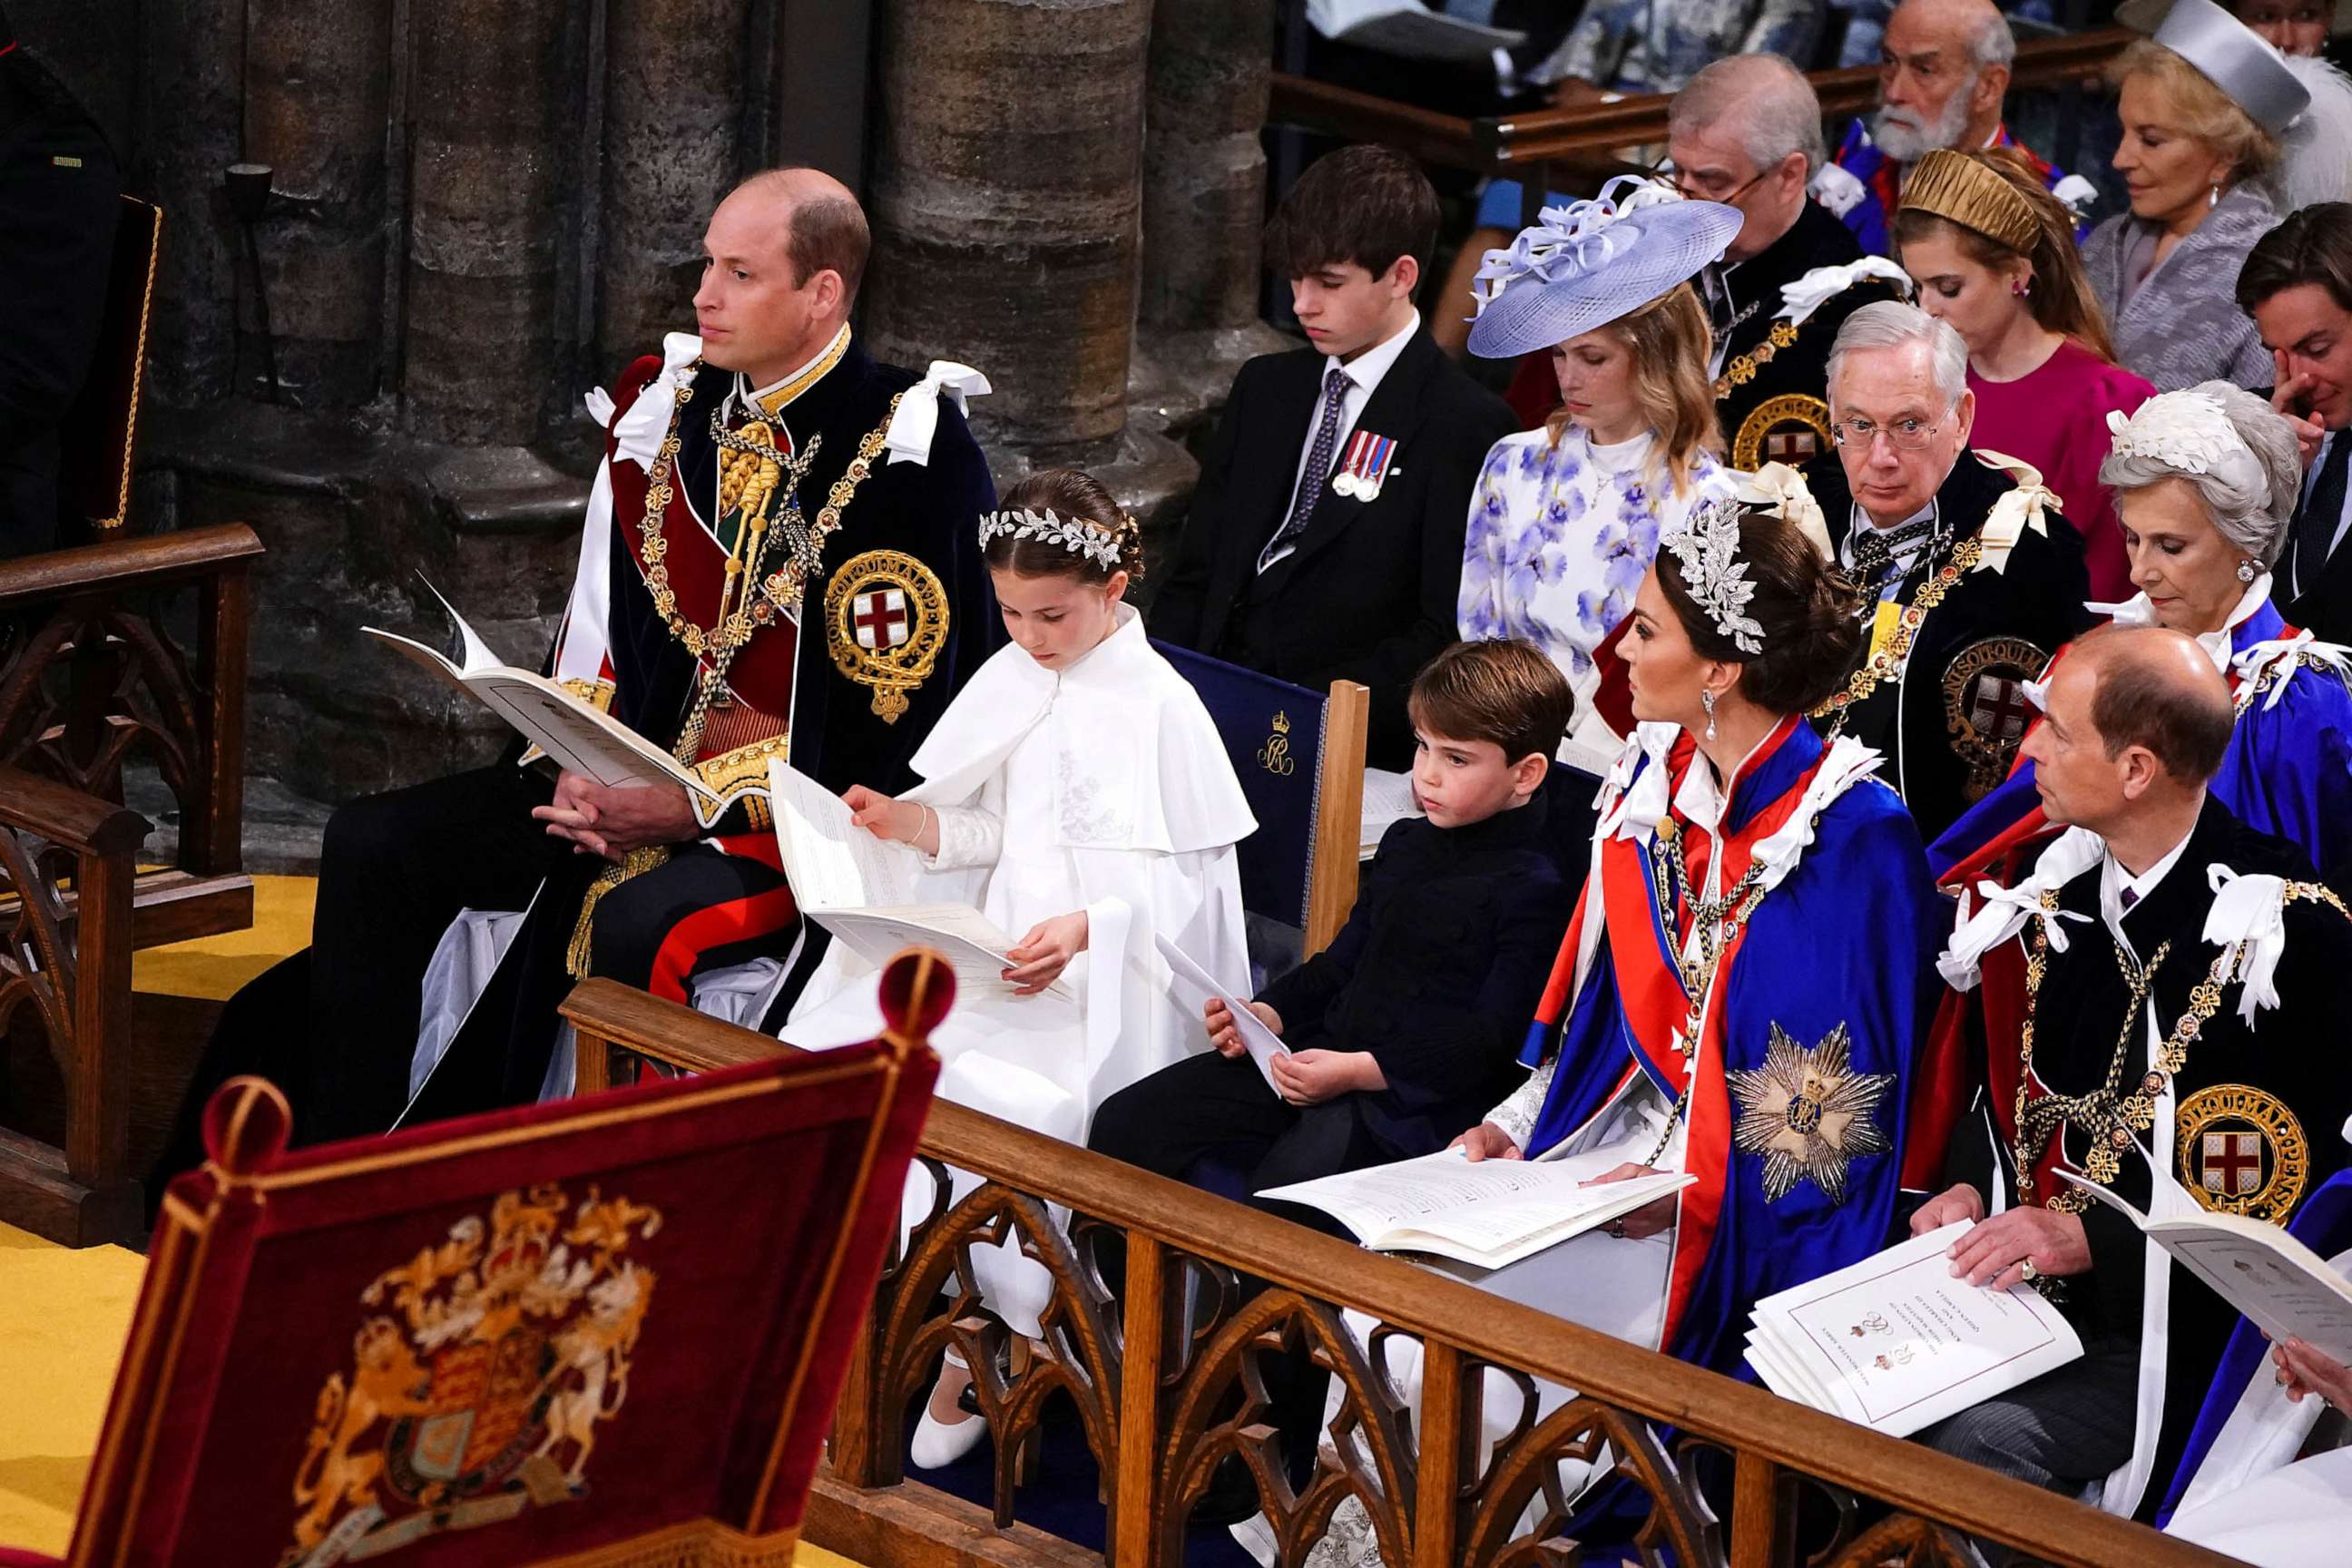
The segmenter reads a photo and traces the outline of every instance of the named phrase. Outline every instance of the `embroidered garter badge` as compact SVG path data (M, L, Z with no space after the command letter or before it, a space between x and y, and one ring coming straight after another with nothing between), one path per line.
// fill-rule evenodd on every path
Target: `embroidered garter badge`
M2298 1120L2282 1100L2264 1091L2244 1084L2220 1084L2199 1090L2182 1100L2176 1116L2176 1148L2181 1182L2204 1208L2283 1225L2305 1189L2310 1172L2309 1149Z
M354 1334L352 1373L331 1374L318 1394L312 1432L290 1489L299 1514L278 1568L314 1568L375 1556L441 1531L488 1525L583 1496L599 1426L620 1412L656 1276L626 1252L659 1231L661 1214L620 1197L603 1199L593 1185L576 1205L553 1184L501 1194L488 1217L471 1214L451 1224L446 1238L378 1277L359 1294L370 1315Z
M908 694L930 676L950 629L950 611L942 583L929 568L912 555L894 551L870 551L850 558L836 570L827 584L824 604L828 649L837 669L851 680L874 689L871 710L890 724L908 710Z
M1854 1073L1850 1065L1851 1040L1846 1026L1841 1024L1813 1047L1801 1047L1774 1022L1762 1066L1727 1073L1728 1087L1739 1113L1733 1133L1735 1147L1763 1159L1762 1184L1768 1204L1787 1195L1800 1182L1810 1178L1832 1204L1843 1202L1851 1163L1859 1157L1887 1152L1890 1145L1873 1117L1895 1075Z
M2051 657L2032 642L2013 637L1983 638L1964 647L1947 668L1943 680L1945 714L1954 750L1969 770L1962 793L1970 803L1980 799L2007 776L2022 739L2037 712L2026 685L2039 677Z
M1802 394L1788 394L1767 399L1751 410L1742 422L1732 442L1732 467L1750 472L1765 462L1777 461L1799 467L1830 447L1832 433L1829 407L1823 399Z

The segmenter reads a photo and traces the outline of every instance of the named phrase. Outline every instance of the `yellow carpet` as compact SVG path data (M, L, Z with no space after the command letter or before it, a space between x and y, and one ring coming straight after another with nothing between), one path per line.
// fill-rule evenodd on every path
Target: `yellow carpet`
M255 922L250 930L142 951L133 955L133 990L152 994L222 1000L280 959L309 945L316 889L315 878L257 875L255 882Z
M116 1369L137 1301L145 1259L111 1246L73 1251L0 1224L0 1545L62 1555L68 1549L81 1486L95 1448ZM851 1561L803 1543L795 1553L795 1568L858 1568Z

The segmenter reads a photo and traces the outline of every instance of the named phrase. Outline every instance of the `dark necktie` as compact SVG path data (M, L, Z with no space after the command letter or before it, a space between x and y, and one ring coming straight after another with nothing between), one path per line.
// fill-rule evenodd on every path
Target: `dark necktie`
M1882 597L1887 584L1900 570L1899 557L1908 553L1935 529L1937 519L1933 513L1883 530L1858 515L1853 538L1853 574L1866 599Z
M1712 266L1702 273L1703 293L1709 318L1712 348L1717 353L1724 351L1730 332L1738 323L1724 269Z
M1307 530L1320 493L1328 480L1339 433L1340 416L1350 379L1341 368L1333 367L1325 377L1320 416L1304 470L1298 479L1295 498L1287 518L1262 551L1256 566L1263 573L1286 546Z
M2120 892L2120 907L2123 911L2129 911L2139 900L2138 892L2126 886Z
M2329 440L2327 452L2315 483L2292 525L2291 597L2299 597L2315 590L2324 571L2344 507L2347 491L2347 459L2352 459L2352 432L2337 431Z

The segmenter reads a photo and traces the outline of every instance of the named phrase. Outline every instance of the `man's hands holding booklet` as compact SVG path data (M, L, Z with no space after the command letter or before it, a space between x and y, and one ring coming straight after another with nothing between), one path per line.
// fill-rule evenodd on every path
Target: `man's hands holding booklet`
M546 824L549 835L572 843L576 853L593 854L617 862L632 850L649 845L677 843L697 837L701 831L684 788L660 784L611 788L582 774L567 771L560 773L551 805L533 808L531 816Z
M2084 1273L2093 1264L2081 1216L2035 1205L2017 1206L1987 1219L1983 1198L1971 1185L1956 1184L1923 1205L1911 1220L1911 1235L1919 1237L1960 1220L1975 1222L1950 1249L1951 1274L1974 1285L2002 1289L2042 1276L2062 1277Z

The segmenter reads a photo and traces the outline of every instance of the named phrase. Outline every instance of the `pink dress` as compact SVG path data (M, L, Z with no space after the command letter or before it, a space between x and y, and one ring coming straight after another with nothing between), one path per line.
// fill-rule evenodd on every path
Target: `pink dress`
M1967 383L1978 396L1969 446L1979 451L1997 452L2034 466L2063 504L2063 513L2084 541L2091 598L2118 603L2132 596L2128 562L2111 494L2097 482L2098 468L2111 447L2106 416L2111 409L2131 414L2156 391L2149 381L2105 361L2072 340L2065 340L2041 367L2011 382L1987 382L1970 369Z

